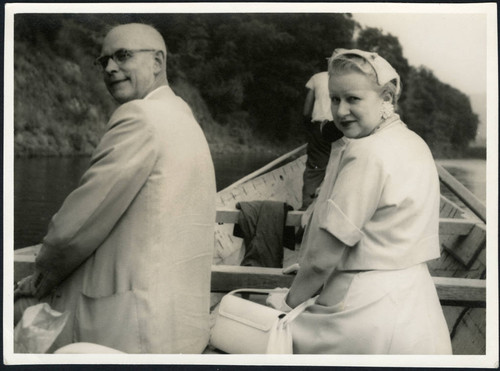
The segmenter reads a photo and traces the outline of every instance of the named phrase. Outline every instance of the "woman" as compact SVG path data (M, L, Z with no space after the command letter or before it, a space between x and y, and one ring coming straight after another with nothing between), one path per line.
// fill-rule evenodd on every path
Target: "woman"
M341 144L333 146L325 180L321 188L313 214L305 232L299 271L287 295L280 300L276 297L267 300L276 307L288 310L319 293L315 304L307 308L292 324L295 353L316 354L451 354L451 344L448 330L432 279L427 268L426 261L438 258L440 254L438 231L440 194L438 176L431 153L422 139L407 128L394 111L401 90L399 75L386 60L376 54L357 50L336 49L329 61L329 87L334 123L345 137Z

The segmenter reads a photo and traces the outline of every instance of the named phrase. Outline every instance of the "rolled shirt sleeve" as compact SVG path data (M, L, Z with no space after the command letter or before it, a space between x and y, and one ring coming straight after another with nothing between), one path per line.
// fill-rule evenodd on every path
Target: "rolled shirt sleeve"
M151 172L157 157L157 145L152 127L145 124L141 119L140 107L132 102L117 109L108 124L106 132L95 151L89 168L83 176L78 187L66 198L61 208L53 217L49 226L48 232L43 241L43 245L36 261L37 274L41 276L38 283L36 296L40 297L46 294L69 275L93 253L106 238L147 180Z
M343 153L339 155L338 166L330 159L329 168L316 205L309 228L309 233L305 235L307 249L316 252L331 245L326 240L322 242L315 237L325 230L348 247L335 269L342 270L377 269L400 269L439 257L439 182L434 162L430 151L424 141L399 121L394 121L373 135L358 139L348 140Z
M352 147L358 147L352 144L345 152L340 164L338 174L331 189L326 201L319 206L319 228L326 230L348 246L353 246L363 238L363 227L372 217L377 209L381 207L381 198L385 181L385 177L381 161L375 156L369 156L367 151L361 151L357 148L353 152Z

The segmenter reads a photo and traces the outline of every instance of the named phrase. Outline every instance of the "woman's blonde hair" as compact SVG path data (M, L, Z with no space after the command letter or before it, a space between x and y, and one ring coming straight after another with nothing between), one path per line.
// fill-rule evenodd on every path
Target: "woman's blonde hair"
M354 54L347 54L347 53L329 59L328 71L330 76L338 74L353 72L360 73L370 79L378 89L381 96L390 96L394 107L397 108L397 101L399 99L401 88L397 85L401 83L395 79L389 81L382 85L379 84L377 73L371 63L361 56Z

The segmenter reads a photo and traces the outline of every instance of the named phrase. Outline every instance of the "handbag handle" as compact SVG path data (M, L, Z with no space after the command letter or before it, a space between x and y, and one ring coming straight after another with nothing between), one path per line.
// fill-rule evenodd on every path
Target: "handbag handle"
M233 295L237 293L251 293L264 294L268 294L276 290L277 289L260 289L254 288L256 289L250 288L245 288L241 289L236 289L227 293Z
M281 319L282 324L285 325L290 323L309 306L315 303L318 296L315 296L303 302L294 308L289 312L287 313L285 317Z
M303 302L294 308L284 316L280 318L280 322L284 325L291 322L301 313L309 306L316 302L317 296L315 296ZM236 289L228 293L229 294L233 295L237 293L246 293L269 294L277 289L248 289L244 288L242 289Z

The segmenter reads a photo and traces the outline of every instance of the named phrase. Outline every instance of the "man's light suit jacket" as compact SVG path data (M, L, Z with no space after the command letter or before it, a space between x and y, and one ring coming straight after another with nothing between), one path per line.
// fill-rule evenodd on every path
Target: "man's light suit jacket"
M107 130L92 157L90 167L84 175L78 188L69 195L51 222L40 253L36 260L36 266L42 277L37 295L50 303L53 309L71 312L70 319L53 348L77 341L97 343L130 353L201 353L207 344L209 336L210 274L214 242L215 204L215 181L213 164L206 139L187 104L167 86L162 86L143 99L125 103L116 110L107 125Z

